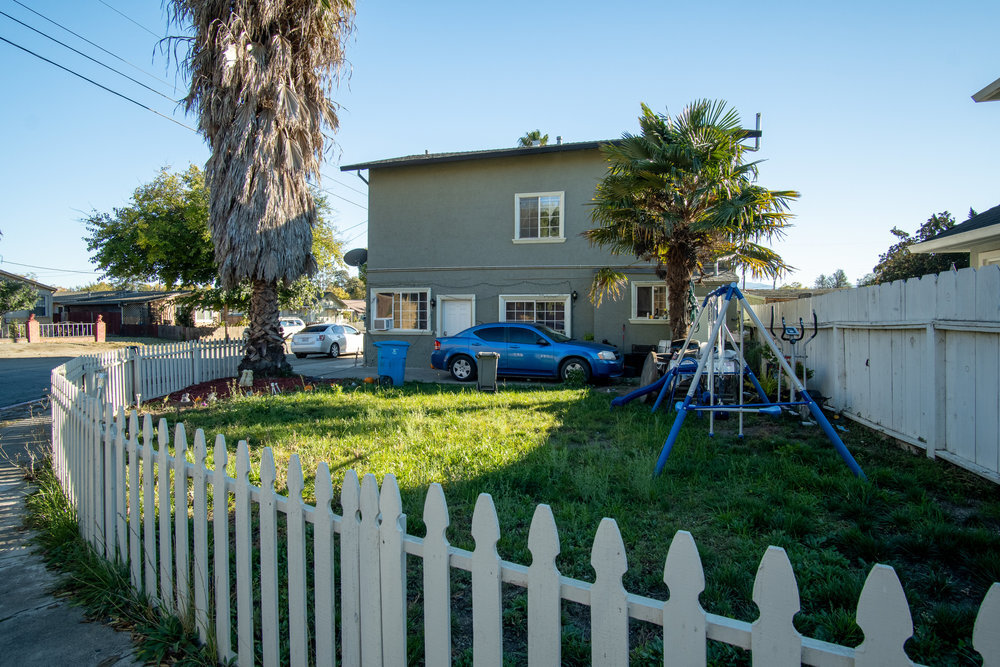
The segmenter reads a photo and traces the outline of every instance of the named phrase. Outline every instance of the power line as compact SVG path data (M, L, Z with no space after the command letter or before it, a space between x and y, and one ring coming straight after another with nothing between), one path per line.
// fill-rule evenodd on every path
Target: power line
M102 4L134 24L152 35L158 39L160 39L160 35L146 27L103 0L97 0Z
M331 180L346 188L364 196L368 196L368 193L357 189L352 187L341 181L331 176L321 173L320 175L324 178Z
M340 195L335 193L328 189L324 188L318 188L320 191L328 193L328 194L360 208L367 211L367 206L359 204Z
M366 228L366 230L346 241L344 241L344 245L345 245L349 244L367 234L368 230Z
M103 67L124 77L146 89L172 102L179 102L166 95L110 66L41 31L17 19L0 10L1 15L41 35Z
M350 230L365 224L367 224L368 220L366 218L366 220L346 228L342 230L338 229L337 232L339 233L343 233Z
M25 267L50 271L54 271L62 273L79 273L92 274L101 272L97 269L93 269L88 271L81 271L61 269L53 267L38 266L34 265L19 263L4 259L0 259L0 264L10 264Z
M103 47L51 18L26 5L19 0L12 0L13 2L32 13L87 43L105 53L154 79L171 87L176 93L176 85L162 79Z
M181 122L133 99L123 94L109 88L70 69L36 53L1 36L0 40L36 57L92 84L112 94L122 98L167 120L187 129L197 133L196 129Z

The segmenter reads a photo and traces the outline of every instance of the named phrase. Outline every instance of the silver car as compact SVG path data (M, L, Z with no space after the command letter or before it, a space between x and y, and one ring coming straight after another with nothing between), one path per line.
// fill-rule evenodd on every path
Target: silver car
M336 357L342 354L357 354L363 352L363 334L350 325L336 324L318 324L308 326L291 337L290 350L298 358L303 358L310 354L325 354L331 357Z

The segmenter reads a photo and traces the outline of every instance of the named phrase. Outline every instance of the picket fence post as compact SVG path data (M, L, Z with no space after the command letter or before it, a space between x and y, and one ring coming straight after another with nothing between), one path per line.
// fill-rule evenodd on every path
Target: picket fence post
M202 642L207 641L209 625L209 589L208 572L209 566L208 547L207 466L207 451L204 432L199 428L195 433L193 455L194 460L193 493L192 503L194 552L193 578L195 621L196 628ZM175 442L186 448L186 436L183 424L177 424L175 435ZM225 517L228 521L228 507ZM180 596L177 603L181 605ZM178 571L182 570L179 563ZM178 458L184 459L177 453Z
M187 442L183 424L179 424L174 437L174 509L176 549L176 602L178 616L186 619L190 611L190 567L189 544L189 528L187 506L188 501L187 452ZM171 596L171 591L167 590L163 592L164 600ZM167 427L164 421L163 430L167 433ZM170 524L168 520L167 525L168 532ZM196 512L195 521L199 520Z
M229 544L229 514L226 466L227 466L227 450L224 435L218 434L214 446L214 470L212 476L213 510L213 544L214 602L215 634L218 656L224 662L232 659L231 634L231 602Z
M439 483L432 483L428 489L425 499L423 518L426 528L422 558L423 562L424 620L425 665L451 665L451 599L449 545L446 534L450 522L444 490Z
M183 614L184 608L180 603L175 607L173 594L172 549L170 471L168 446L169 442L167 421L161 417L157 426L158 446L158 456L157 461L159 505L159 549L161 603L166 611L175 611L179 614ZM178 506L182 501L186 507L186 493L182 496L179 489L174 495L174 501ZM180 542L180 523L178 520L178 545L177 556L179 565L181 555ZM178 594L181 587L180 570L178 566ZM180 481L175 475L175 483ZM186 530L186 511L184 514ZM174 461L180 460L175 455ZM181 516L179 510L176 515Z
M286 514L287 533L288 616L290 635L290 662L292 667L306 667L308 660L306 547L303 493L304 483L300 460L297 454L292 454L288 464L287 482L288 492L288 510Z
M560 551L559 537L551 508L546 504L540 504L536 508L529 528L528 545L532 558L528 573L528 660L530 665L558 667L561 663L561 613L560 574L554 562Z
M475 550L472 557L473 635L473 658L476 664L485 667L499 667L503 664L502 619L502 565L496 546L500 536L499 524L492 496L480 492L475 506L472 523L472 532L475 542Z
M331 506L333 499L333 485L328 465L324 461L319 465L315 478L316 513L314 523L314 577L316 665L336 665L336 616L334 580L334 516Z
M260 467L261 492L259 506L260 572L261 627L263 654L263 664L267 667L276 666L279 662L278 609L277 502L274 486L276 472L272 449L266 446L263 451Z
M237 648L238 664L242 667L254 665L254 649L253 596L250 557L252 552L251 529L250 484L249 480L250 462L247 442L240 440L237 447L235 495L235 528L237 619Z
M346 665L362 665L361 611L361 577L360 562L361 532L360 510L361 506L361 487L355 470L348 470L344 478L340 500L343 514L340 536L341 572L341 647L342 663Z

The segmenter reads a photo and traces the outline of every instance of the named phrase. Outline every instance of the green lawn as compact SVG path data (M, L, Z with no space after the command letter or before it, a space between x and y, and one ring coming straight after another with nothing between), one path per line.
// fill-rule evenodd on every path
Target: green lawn
M893 566L904 585L914 618L915 636L906 647L916 662L978 664L970 640L976 613L990 583L1000 580L1000 495L996 486L952 466L907 452L849 421L843 439L871 480L867 483L854 479L817 426L749 417L746 438L735 437L735 419L717 423L717 436L708 438L707 421L689 416L662 476L653 479L651 470L673 420L673 413L652 414L640 403L612 410L608 390L552 386L512 388L490 395L465 387L408 384L401 389L379 390L370 386L234 400L179 414L188 428L225 434L231 451L239 439L249 440L256 470L262 447L272 446L279 468L279 485L284 485L284 466L292 452L301 458L311 496L313 472L320 461L329 462L336 486L347 469L381 476L392 472L400 484L409 533L423 536L421 517L426 487L434 481L444 485L451 517L450 542L471 550L471 516L479 492L492 494L501 525L500 556L528 565L527 533L536 503L551 504L563 547L557 563L563 574L591 581L590 548L601 517L614 517L622 531L630 566L624 585L631 591L664 600L663 563L674 531L685 528L695 536L706 571L707 588L701 599L707 611L752 622L757 614L751 595L754 574L768 544L786 549L799 583L802 607L795 624L804 635L853 646L863 639L853 619L864 578L876 561ZM662 664L662 649L652 630L639 628L633 638L635 663ZM713 663L742 663L747 657L735 649L712 646ZM523 632L523 600L514 599L506 620L511 633ZM570 627L566 657L583 650L581 632ZM569 625L587 626L569 613Z

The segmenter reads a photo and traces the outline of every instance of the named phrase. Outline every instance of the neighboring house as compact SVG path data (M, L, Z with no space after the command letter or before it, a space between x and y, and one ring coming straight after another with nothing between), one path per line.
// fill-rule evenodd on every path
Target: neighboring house
M1000 101L1000 79L998 79L971 96L975 102L979 102Z
M102 315L109 335L156 335L147 333L146 329L159 325L174 325L176 312L176 298L186 293L182 291L155 291L110 290L112 291L76 292L60 291L53 296L56 321L69 322L95 322L98 315ZM204 322L205 313L196 313Z
M356 322L364 318L364 300L357 300L341 299L331 292L327 292L317 302L307 309L284 309L280 311L283 317L287 316L298 317L310 323L315 322L335 323ZM359 313L358 304L361 304Z
M402 157L344 166L342 171L369 171L368 281L369 307L366 320L371 342L400 339L410 343L407 365L428 365L435 337L454 334L474 324L497 321L538 321L574 337L606 341L626 352L645 349L671 336L666 323L667 299L665 284L651 265L592 246L581 234L592 226L590 208L596 185L608 168L596 141L578 143ZM596 270L610 266L625 272L630 280L619 300L605 299L600 308L593 307L588 295Z
M52 322L53 308L53 302L52 297L58 288L40 283L32 279L16 274L0 270L0 280L20 282L28 285L34 289L38 295L38 299L33 310L17 311L6 314L1 324L5 324L11 321L20 321L27 320L30 314L34 314L36 319L40 322L48 323Z
M966 252L970 253L970 267L977 268L984 266L1000 264L1000 204L963 222L927 240L909 246L908 251L915 253L951 253Z

